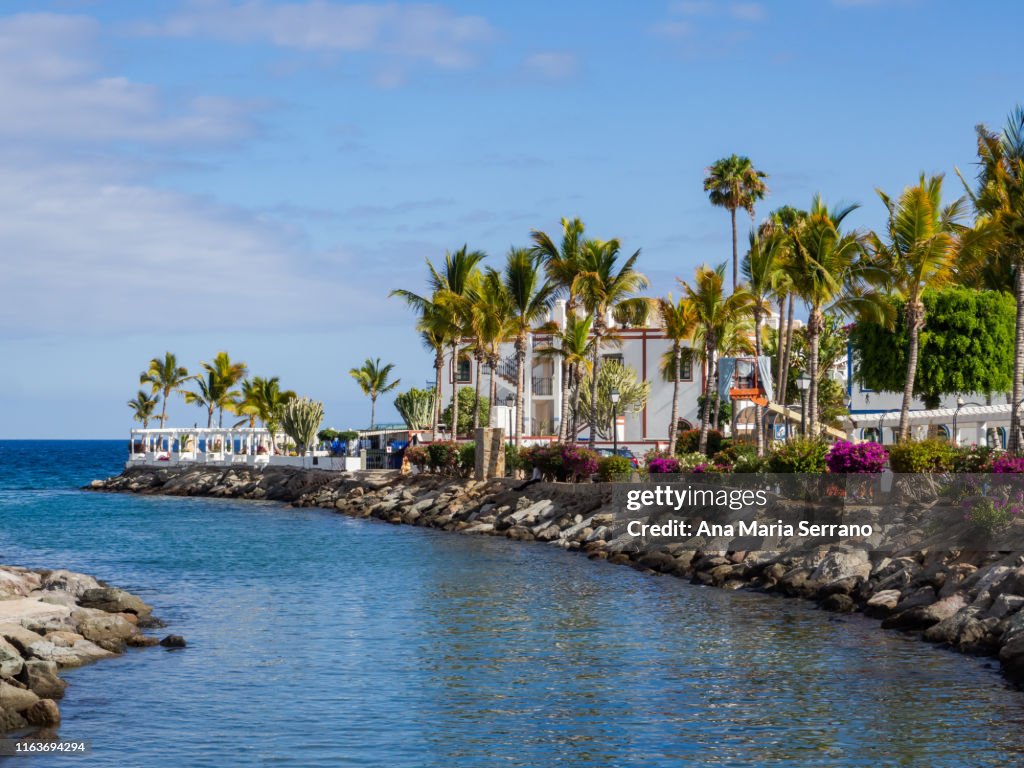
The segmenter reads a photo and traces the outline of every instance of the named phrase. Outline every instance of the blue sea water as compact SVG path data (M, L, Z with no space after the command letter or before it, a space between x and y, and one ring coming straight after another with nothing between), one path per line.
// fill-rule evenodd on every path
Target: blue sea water
M90 480L120 471L125 442L0 442L0 562L37 567L66 567L96 575L143 596L190 646L183 650L146 649L69 672L60 736L91 741L91 756L9 757L12 766L434 766L452 768L487 766L878 765L976 766L1020 764L1024 759L1024 694L1007 686L992 661L957 655L878 628L875 621L824 614L803 602L696 587L673 577L652 577L547 547L398 526L266 503L99 494L77 490Z

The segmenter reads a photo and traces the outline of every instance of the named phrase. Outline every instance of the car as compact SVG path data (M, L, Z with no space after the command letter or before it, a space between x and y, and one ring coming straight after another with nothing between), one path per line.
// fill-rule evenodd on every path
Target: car
M639 468L640 464L638 459L628 447L618 447L617 452L611 448L597 448L596 451L599 456L611 456L616 455L628 459L632 464L634 468Z

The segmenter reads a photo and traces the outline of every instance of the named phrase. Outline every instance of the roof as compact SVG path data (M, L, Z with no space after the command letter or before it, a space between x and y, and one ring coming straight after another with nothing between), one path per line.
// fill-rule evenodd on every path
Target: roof
M950 422L956 417L959 424L993 421L1009 421L1011 408L1010 404L978 405L968 404L958 408L944 408L928 410L910 410L909 415L909 423L913 425L928 424L940 424ZM898 426L901 412L897 409L881 412L851 414L849 418L857 427Z

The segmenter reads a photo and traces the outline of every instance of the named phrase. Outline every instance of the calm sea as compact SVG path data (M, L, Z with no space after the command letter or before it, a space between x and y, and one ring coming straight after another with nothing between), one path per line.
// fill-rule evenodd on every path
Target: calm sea
M10 757L11 764L102 766L466 766L892 765L963 766L1020 764L1024 759L1024 694L1007 688L992 661L963 657L877 628L877 622L823 613L802 602L697 587L670 577L653 578L546 546L462 536L262 503L95 494L76 490L90 480L120 471L125 442L0 442L0 562L42 567L65 567L97 575L143 596L190 646L182 651L148 649L71 672L60 734L93 743L90 757Z

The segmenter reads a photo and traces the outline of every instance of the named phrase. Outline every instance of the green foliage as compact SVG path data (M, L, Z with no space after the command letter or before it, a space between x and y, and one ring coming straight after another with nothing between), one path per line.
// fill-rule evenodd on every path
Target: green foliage
M339 438L340 433L336 430L328 428L320 430L317 434L317 437L319 441L327 443Z
M511 443L505 443L505 465L506 475L511 475L517 470L522 469L524 466L518 447Z
M160 399L159 395L151 395L143 390L139 390L137 396L133 399L128 401L127 405L133 412L133 419L143 423L144 428L148 428L148 423L153 417L156 406Z
M889 447L890 468L896 473L943 473L953 471L957 458L957 450L949 443L943 440L933 438L921 441L906 441Z
M1014 518L1011 507L1007 504L1005 499L995 499L988 497L983 497L971 504L968 512L967 518L971 525L985 535L989 536L1009 524Z
M605 361L599 368L597 380L597 435L603 439L610 439L613 414L622 415L641 411L645 405L650 392L650 383L639 381L636 371L631 367L615 361ZM581 426L589 421L591 409L591 377L589 373L584 373L579 382L579 417L576 422ZM614 408L611 399L611 392L614 388L619 391L619 402Z
M450 441L437 441L429 444L426 449L428 467L433 471L445 475L457 475L460 467L460 448L457 443Z
M676 457L679 463L680 472L691 472L698 466L703 465L708 463L708 456L699 452L694 451L680 454Z
M420 471L425 471L429 465L429 455L427 449L422 446L416 446L410 445L405 450L405 457L413 467Z
M474 405L477 401L474 389L469 387L464 387L459 390L458 399L458 435L466 435L472 430ZM480 409L479 424L488 425L490 418L490 400L482 394L479 399ZM443 411L441 422L445 424L450 424L452 414L451 403Z
M967 392L1003 392L1011 390L1014 353L1015 303L1012 296L994 291L978 291L965 288L949 288L939 291L926 291L923 296L927 322L920 335L920 349L914 394L921 397L928 407L937 407L943 395ZM870 389L889 392L901 392L905 382L908 337L904 303L894 302L897 318L893 332L872 323L858 323L851 331L851 341L859 362L856 374L859 382Z
M607 456L598 459L598 473L601 480L607 482L628 480L633 470L632 462L627 458L620 456Z
M458 454L459 458L459 466L464 476L467 476L475 471L476 461L476 445L472 442L459 444Z
M321 402L302 397L290 401L283 406L281 417L281 426L287 436L295 442L299 455L304 454L308 447L314 443L323 418L323 406Z
M411 430L425 430L431 428L435 401L435 392L431 390L424 390L413 388L397 395L394 401L394 406L403 419L407 427Z
M953 471L963 473L991 473L993 469L993 461L999 455L995 448L984 446L960 447L954 460Z
M768 458L768 470L773 473L824 473L826 469L826 456L828 449L827 443L821 439L803 438L798 438L782 443Z
M731 401L727 398L719 398L719 424L727 424L731 421L732 415L732 408ZM706 396L702 394L697 396L698 415L702 413ZM714 412L709 413L709 423L714 423ZM714 396L712 393L711 398L712 405L714 401Z
M359 435L358 431L352 430L343 430L338 433L338 438L344 441L349 442L358 439Z
M699 429L693 429L680 432L677 438L675 453L681 455L695 453L698 451L699 441ZM707 455L710 456L716 454L723 448L725 441L720 431L712 429L708 431L707 440Z

